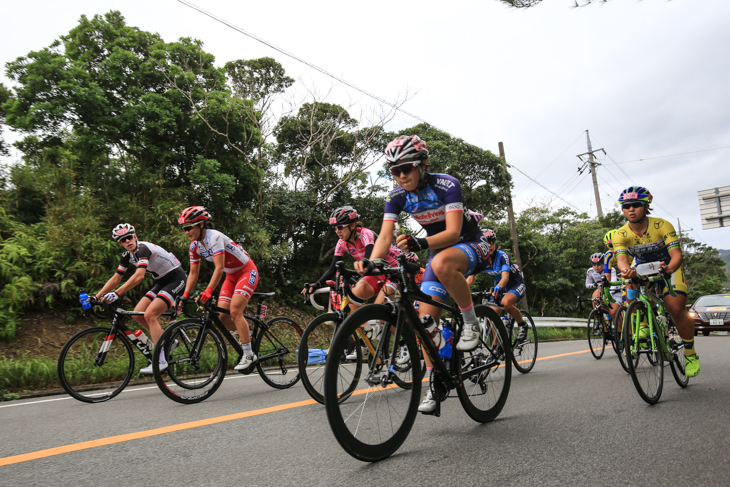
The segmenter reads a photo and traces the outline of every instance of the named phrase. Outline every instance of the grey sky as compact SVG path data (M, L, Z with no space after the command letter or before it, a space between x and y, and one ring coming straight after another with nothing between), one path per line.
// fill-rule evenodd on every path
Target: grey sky
M696 191L730 184L727 160L730 156L730 3L725 0L671 0L615 1L571 9L571 0L547 0L532 9L515 11L493 0L465 2L398 2L374 0L366 3L333 1L304 2L271 0L264 2L209 0L195 2L214 14L385 99L394 100L408 92L413 96L403 108L449 133L496 153L499 140L504 142L508 160L527 173L555 192L573 178L559 195L582 210L596 213L590 176L574 177L579 162L575 155L586 151L585 130L590 129L594 148L605 148L609 156L598 169L603 211L611 209L619 191L633 182L647 186L655 196L655 215L694 229L690 236L719 248L730 249L730 229L702 231ZM0 36L0 59L3 63L45 46L75 26L81 14L91 16L118 8L130 24L159 34L168 42L184 36L201 39L220 65L230 60L271 56L278 60L291 76L326 93L334 82L304 65L173 0L144 1L70 0L59 2L25 0L3 6L6 22ZM552 195L513 170L515 203L518 211L532 202L544 204ZM366 108L376 104L364 95L340 85L333 88L327 101L344 104L353 99ZM418 123L407 115L398 115L387 128L395 131ZM702 152L615 165L621 162L696 151Z

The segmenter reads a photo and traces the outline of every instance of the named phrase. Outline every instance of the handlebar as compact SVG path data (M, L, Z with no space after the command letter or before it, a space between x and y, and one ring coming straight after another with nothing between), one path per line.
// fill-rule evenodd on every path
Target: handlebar
M658 282L664 282L667 287L668 293L675 298L677 295L669 279L670 275L662 270L659 275L651 276L636 276L630 279L621 280L608 282L608 284L613 286L633 284L642 285Z
M318 304L314 298L314 295L317 294L329 293L330 291L330 287L323 287L325 288L320 288L311 293L307 293L309 297L309 300L313 307L321 311L325 309L325 307Z

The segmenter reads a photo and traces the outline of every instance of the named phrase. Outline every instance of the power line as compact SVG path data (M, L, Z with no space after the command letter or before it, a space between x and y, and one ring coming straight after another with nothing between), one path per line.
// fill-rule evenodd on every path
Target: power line
M581 132L577 138L563 151L549 164L535 177L539 177L561 157L580 137L582 137L583 133ZM527 188L531 183L529 183L523 190Z
M321 73L373 99L407 115L418 121L429 125L436 129L453 137L457 138L448 132L418 116L407 111L398 106L347 81L342 78L338 77L319 67L253 34L209 12L186 0L176 0L180 3L199 12L216 21L273 49L288 57L292 58ZM582 211L565 200L531 177L517 167L512 162L507 165L514 168L531 181L579 211ZM466 143L479 149L478 145L469 143L466 139L461 139Z
M637 162L655 159L691 154L703 152L719 150L726 149L730 148L730 146L725 146L721 147L687 152L667 155L657 156L644 158L618 162L614 161L613 164L617 165L622 164L633 162Z

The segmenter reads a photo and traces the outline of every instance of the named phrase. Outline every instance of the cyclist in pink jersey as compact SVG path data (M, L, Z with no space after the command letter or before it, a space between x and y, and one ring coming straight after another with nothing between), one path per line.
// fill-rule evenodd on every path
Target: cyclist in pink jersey
M225 278L219 294L219 307L230 310L230 315L221 313L220 318L229 330L237 329L244 353L239 363L233 369L240 370L249 368L258 359L252 351L249 326L243 314L244 310L257 286L258 280L258 272L254 263L245 250L224 234L213 229L209 221L210 215L203 206L194 206L183 210L177 222L191 241L189 249L190 263L190 271L182 301L187 299L197 283L199 275L201 257L215 265L215 269L207 287L199 299L204 302L210 299L221 278L225 273Z
M302 294L311 293L325 284L329 280L333 280L336 273L336 264L343 260L344 255L349 254L357 261L368 258L378 236L371 230L365 228L359 218L357 211L351 206L344 206L336 209L330 214L329 223L334 229L339 238L335 248L334 257L330 267L316 282L303 289ZM358 297L364 300L378 295L378 301L382 302L385 298L379 294L385 285L389 287L390 283L375 276L366 276L359 281L351 291ZM401 254L401 250L391 245L385 258L391 266L397 265L396 257ZM351 310L359 306L351 303Z

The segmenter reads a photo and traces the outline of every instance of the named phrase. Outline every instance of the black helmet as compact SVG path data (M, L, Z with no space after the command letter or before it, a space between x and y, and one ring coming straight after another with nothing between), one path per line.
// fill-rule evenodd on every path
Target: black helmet
M353 223L357 221L359 217L357 211L351 206L343 206L335 209L331 214L329 218L329 226L348 225L349 223Z

